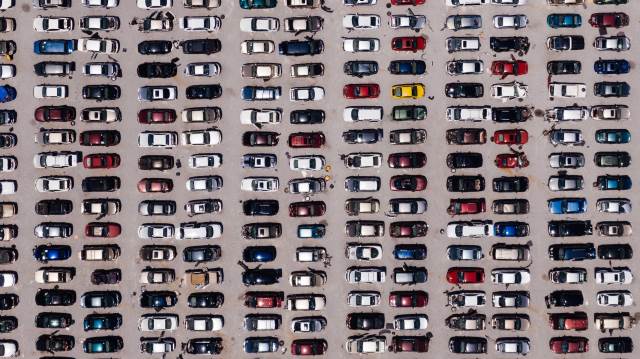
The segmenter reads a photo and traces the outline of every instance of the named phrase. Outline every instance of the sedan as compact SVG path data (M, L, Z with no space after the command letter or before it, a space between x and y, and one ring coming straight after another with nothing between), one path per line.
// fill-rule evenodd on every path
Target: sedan
M492 74L502 76L503 78L509 75L515 75L513 76L523 75L528 73L528 65L526 61L518 60L514 61L496 61L492 62L491 69Z
M424 50L426 46L426 38L420 36L415 37L394 37L391 42L392 50L399 51L407 51L416 52L420 50Z

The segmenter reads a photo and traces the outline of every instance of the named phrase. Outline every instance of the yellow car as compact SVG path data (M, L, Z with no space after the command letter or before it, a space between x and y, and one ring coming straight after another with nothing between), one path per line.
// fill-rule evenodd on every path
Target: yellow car
M424 97L425 93L425 86L420 83L415 83L411 84L407 84L395 85L392 88L392 94L393 98L400 99L416 99Z

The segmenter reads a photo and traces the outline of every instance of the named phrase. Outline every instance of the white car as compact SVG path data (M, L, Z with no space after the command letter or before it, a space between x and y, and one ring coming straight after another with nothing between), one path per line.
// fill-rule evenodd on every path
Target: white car
M300 294L296 295L291 295L287 296L286 305L285 309L292 311L317 311L324 310L326 303L326 298L324 295L316 294Z
M347 29L376 29L380 27L380 16L373 14L367 14L363 15L357 14L348 14L343 17L343 27Z
M188 162L189 167L194 169L213 168L218 168L222 163L222 154L195 154L190 156Z
M496 29L518 29L525 28L528 23L528 19L526 15L497 15L493 17L493 24Z
M195 9L199 8L204 9L211 9L215 8L220 7L221 3L221 0L183 0L183 6L186 8L190 8Z
M74 167L81 163L82 159L82 152L74 152L64 151L62 152L49 152L39 153L34 156L34 167L39 168L65 168Z
M279 19L274 17L247 17L240 20L240 30L244 32L274 32L279 30Z
M345 348L348 353L361 354L373 354L384 353L387 346L386 337L380 336L370 335L372 336L366 336L352 337L348 338L345 344Z
M448 61L446 66L448 74L454 76L460 75L475 74L482 74L484 71L484 64L482 60L451 60L453 61Z
M305 171L306 170L315 171L319 171L323 169L325 165L325 159L323 156L315 155L308 156L295 156L289 159L289 166L291 170Z
M173 132L157 131L146 131L138 134L138 146L143 148L150 147L160 147L169 148L173 147L177 145L178 139L177 133Z
M1 351L0 357L5 358L15 357L18 356L18 344L16 341L10 340L0 340L0 353Z
M548 94L550 97L567 98L586 98L586 85L583 83L561 83L553 82L548 85Z
M37 191L42 193L49 192L64 192L68 191L73 188L73 178L69 176L44 176L36 179L35 186Z
M12 172L16 169L17 165L17 160L15 157L11 156L0 156L0 172ZM42 167L39 167L36 165L37 169Z
M493 84L491 88L492 97L498 99L504 100L519 99L526 98L528 90L528 86L523 84L519 82L510 82L512 83Z
M375 244L358 244L352 243L347 246L345 253L347 259L352 260L361 260L365 261L380 260L382 257L383 250L381 245Z
M344 163L347 168L352 169L375 168L380 168L382 161L382 153L352 153L346 155L344 159Z
M166 9L171 8L173 4L173 0L137 0L137 7L143 9Z
M598 305L603 306L619 307L624 306L629 306L633 305L633 298L630 292L626 291L605 291L603 292L599 292L596 297Z
M448 302L451 307L477 307L484 306L486 302L486 295L484 292L476 291L456 291L448 294Z
M581 130L575 129L553 129L548 134L551 144L555 146L559 145L568 146L581 146L585 144L584 138Z
M138 31L145 32L145 33L150 32L167 32L173 30L173 23L171 19L165 18L151 19L153 18L145 18L144 20L138 23Z
M187 16L179 19L180 28L186 31L205 31L210 32L214 31L219 30L222 24L221 18L217 16Z
M276 192L279 188L279 181L277 177L247 177L241 180L240 186L241 190L245 191L254 192Z
M426 22L426 17L423 15L407 15L403 14L401 15L391 15L389 19L389 24L392 29L410 29L417 30L421 29L425 26Z
M77 50L81 52L89 52L107 54L113 54L118 53L120 48L120 44L118 40L114 39L99 39L85 38L81 38L77 40Z
M177 86L143 86L138 89L138 101L169 101L177 99Z
M628 106L624 105L597 105L591 107L590 111L590 115L592 119L599 120L626 120L630 119L631 112Z
M224 317L220 315L190 315L185 318L184 324L187 329L191 331L219 331L223 329L224 323Z
M87 7L106 8L113 8L118 6L119 2L119 0L82 0L81 2L83 6Z
M491 0L491 4L494 5L500 5L517 6L524 5L528 2L525 0Z
M42 223L38 225L34 228L34 235L38 238L44 239L65 238L69 238L72 234L71 227L59 222L48 223Z
M222 134L220 130L212 128L209 129L185 131L181 133L181 144L184 146L211 146L220 144L222 139Z
M196 176L188 178L185 184L187 190L192 192L199 191L205 191L210 192L218 190L222 188L223 184L222 178L218 176Z
M6 288L15 286L17 282L18 278L17 274L14 272L7 271L4 271L0 272L0 287Z
M89 62L84 65L82 69L83 74L90 76L102 76L114 79L119 76L120 68L118 64L114 62Z
M6 10L11 8L15 6L15 0L0 0L0 10ZM50 4L45 4L50 7L54 6L56 5ZM35 7L39 5L34 5L34 7ZM48 0L51 1L55 1L53 0Z
M324 99L325 92L324 88L317 86L310 86L306 87L294 87L290 89L290 101L318 101Z
M451 7L464 6L482 5L486 3L486 0L446 0L446 5Z
M343 38L343 50L347 52L357 53L358 52L375 52L379 51L380 47L380 40L376 38Z
M244 125L254 125L258 127L265 125L275 125L280 123L282 115L282 110L278 109L243 109L240 114L240 123Z
M348 284L369 284L384 283L386 278L386 272L384 267L351 267L346 270L345 274L345 278Z
M68 85L38 85L33 87L33 94L34 98L39 99L54 98L58 98L60 99L68 97Z
M319 332L324 330L326 326L327 322L324 317L298 317L291 320L290 328L293 333L302 333Z
M528 338L498 338L495 343L495 348L497 353L516 354L523 356L530 352L530 342Z
M138 324L138 329L141 331L171 331L177 329L178 325L178 316L171 314L145 314L139 319Z
M582 268L556 268L550 270L548 274L549 278L552 283L561 284L579 284L587 282L587 275L586 271Z
M428 325L428 317L424 314L407 314L403 315L398 315L394 317L394 330L423 330L427 329Z
M492 302L494 308L515 308L528 307L530 300L527 292L494 292L492 295Z
M35 31L40 32L65 32L73 30L74 22L73 18L69 17L51 17L39 16L33 19L33 27Z
M39 269L35 273L34 278L36 283L44 284L67 283L72 279L73 279L75 270L64 268L47 267Z
M0 79L6 79L15 77L16 73L16 69L15 65L7 64L0 64Z
M595 268L595 282L598 284L628 284L632 283L633 279L633 274L628 268L624 267L615 267L611 268Z
M621 214L630 213L632 209L631 202L629 199L617 198L611 199L601 199L597 201L596 206L599 212L608 213Z
M242 65L241 72L241 76L244 78L259 79L268 80L273 78L280 77L282 72L282 65L275 63L246 63Z
M120 211L121 207L121 202L116 199L87 199L83 200L81 209L81 213L87 215L94 215L98 216L115 215Z
M87 108L83 110L82 115L82 122L100 122L109 123L116 122L121 120L120 110L117 108L102 107L104 108Z
M618 36L602 36L596 37L593 44L594 48L600 51L626 51L630 49L630 39L622 34Z
M467 51L478 51L480 48L480 41L479 37L450 37L446 39L446 48L449 53Z
M181 223L178 233L176 235L176 239L216 239L221 237L223 230L222 224L215 222L193 222L189 223Z
M269 40L246 40L241 43L241 53L246 55L259 54L264 54L273 53L275 50L275 45L273 41Z
M17 189L17 182L14 180L0 180L0 195L11 195L16 193Z
M220 108L214 107L197 107L195 108L186 108L182 110L181 114L181 118L183 122L188 123L211 123L219 121L222 116L222 112Z
M491 275L493 284L525 284L529 283L531 278L529 270L525 269L510 268L506 269L493 269Z
M142 239L172 239L175 235L175 227L170 224L162 224L155 223L151 224L143 224L138 227L138 237Z
M347 302L349 306L354 307L371 307L378 306L381 300L381 296L379 292L353 291L355 292L350 292L347 296Z
M210 77L219 75L221 71L221 67L220 63L216 62L200 62L196 63L190 63L185 66L184 72L186 76L195 76Z

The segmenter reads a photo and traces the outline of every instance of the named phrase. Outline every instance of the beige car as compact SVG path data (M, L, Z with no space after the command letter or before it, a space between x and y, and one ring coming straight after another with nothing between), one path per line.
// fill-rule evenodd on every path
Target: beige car
M596 328L600 329L602 332L614 330L625 330L630 329L635 326L635 320L630 314L625 312L626 313L598 313L594 314L594 321Z
M528 315L516 314L497 314L492 317L491 324L494 329L505 330L512 330L523 331L527 330L530 326L530 321Z
M280 77L282 73L282 68L280 64L274 63L247 63L242 65L241 74L243 78L262 79L266 80L278 77Z
M0 202L0 218L8 218L13 217L16 213L17 215L18 208L17 203L13 202Z
M189 279L189 283L196 289L201 289L206 287L211 284L217 284L222 283L223 279L223 271L221 268L213 269L204 268L202 269L190 270L186 273Z

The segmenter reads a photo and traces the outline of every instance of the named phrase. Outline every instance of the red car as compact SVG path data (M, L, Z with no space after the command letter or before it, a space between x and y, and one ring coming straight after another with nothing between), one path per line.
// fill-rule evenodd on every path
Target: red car
M577 312L573 313L555 313L549 315L549 324L552 329L557 330L574 330L579 331L588 329L588 317L586 313L582 312Z
M523 168L528 166L529 162L524 154L512 153L506 153L504 154L498 154L494 162L498 168Z
M281 307L284 299L284 293L280 292L246 292L244 300L245 306L252 308L277 308Z
M415 52L419 50L424 50L426 46L426 38L419 36L415 37L393 37L391 44L392 50L399 51L410 51Z
M428 226L426 222L422 221L403 221L399 222L394 222L390 224L390 236L394 238L411 238L422 237L426 236L428 230Z
M528 141L528 131L521 129L512 129L510 130L501 130L495 131L493 136L491 139L495 144L518 145L526 144Z
M85 131L80 134L80 144L84 146L114 146L120 143L121 136L119 131L113 130L94 130L90 131Z
M85 227L85 236L90 237L111 238L119 236L121 233L121 227L118 223L108 222L90 222Z
M419 175L397 175L391 177L389 184L392 191L421 191L426 189L427 184L427 180L425 176Z
M290 147L295 148L318 148L325 144L325 135L321 132L301 132L297 133L294 133L289 136L288 143Z
M601 27L610 27L617 28L629 25L629 16L624 13L593 13L588 21L591 26L596 28Z
M451 199L449 207L447 209L447 213L450 215L458 215L473 214L484 213L486 209L486 204L484 198L468 198L464 199Z
M326 340L320 339L298 339L292 341L291 348L291 353L294 355L320 355L324 354L328 346Z
M106 169L115 168L119 166L121 161L120 156L114 153L98 153L94 154L90 154L85 156L83 160L83 164L85 169Z
M171 123L175 122L177 116L175 110L171 109L144 109L138 112L138 122L142 124L150 124Z
M493 61L491 67L491 71L493 75L500 75L504 77L508 75L515 75L513 76L523 75L528 73L528 62L520 60L515 61Z
M394 336L392 339L392 348L393 352L428 352L428 340L426 336Z
M425 3L425 0L391 0L391 4L396 6L401 5L411 5L415 6L417 5L421 5Z
M172 191L173 187L173 182L171 179L157 178L144 178L138 182L137 187L139 192L144 193L164 193Z
M69 122L75 120L76 115L76 111L74 107L68 106L41 106L36 109L34 113L34 117L36 121L41 122Z
M409 307L407 308L425 307L428 301L427 294L423 291L396 291L389 294L389 306L392 307Z
M485 278L484 270L481 268L450 268L447 272L446 277L448 283L455 284L474 284L483 283Z
M322 201L312 201L308 202L294 202L289 205L289 213L290 217L315 217L324 215L326 211L326 204Z
M420 168L426 165L427 158L425 154L421 152L407 152L405 153L396 153L389 155L388 160L388 166L391 168Z
M380 88L378 84L348 84L343 87L343 96L348 99L355 99L376 98L380 95Z
M572 337L567 336L563 337L556 337L551 339L549 344L551 351L557 354L578 353L584 353L588 352L588 339L583 337Z

